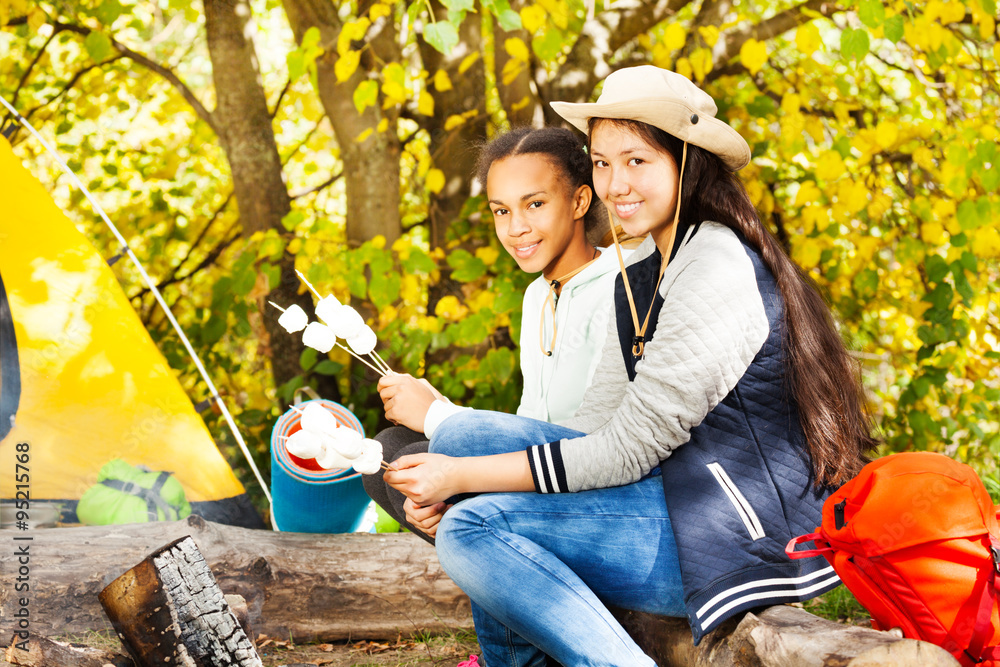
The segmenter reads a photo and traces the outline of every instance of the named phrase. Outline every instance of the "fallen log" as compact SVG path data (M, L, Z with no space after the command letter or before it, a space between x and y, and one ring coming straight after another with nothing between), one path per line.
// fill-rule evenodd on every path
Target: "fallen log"
M125 646L139 667L158 667L165 664L187 667L263 667L251 638L247 636L218 586L198 548L190 537L184 537L159 549L117 578L99 594L99 600Z
M473 627L468 599L440 569L433 547L411 534L345 534L331 535L271 532L214 524L193 515L182 521L112 526L63 528L31 531L31 634L54 636L112 628L98 602L98 594L117 577L164 544L188 535L192 536L223 592L244 597L253 630L274 637L289 638L299 643L339 641L349 639L392 639L417 632L440 633ZM17 598L12 586L0 586L0 609L12 609ZM16 557L7 549L0 557L3 572L18 571ZM14 618L0 615L0 638L10 637L15 629Z
M104 650L54 641L45 637L33 636L23 643L14 638L4 653L5 660L12 665L24 667L134 667L133 661L127 656Z
M432 547L411 534L365 534L325 535L274 533L212 524L193 516L178 522L92 528L64 528L34 532L32 575L32 631L51 635L82 632L109 627L96 598L99 592L116 577L160 546L185 535L192 535L224 593L243 595L254 630L272 637L288 637L299 643L351 639L395 639L399 633L438 632L473 627L467 598L441 570ZM825 621L794 607L774 607L732 622L714 631L695 648L686 621L632 612L616 612L623 624L659 665L786 667L797 665L868 667L876 665L958 665L943 649L884 633ZM10 636L14 626L6 618L0 619L0 637ZM0 587L0 606L9 609L10 587ZM11 565L3 555L4 572Z

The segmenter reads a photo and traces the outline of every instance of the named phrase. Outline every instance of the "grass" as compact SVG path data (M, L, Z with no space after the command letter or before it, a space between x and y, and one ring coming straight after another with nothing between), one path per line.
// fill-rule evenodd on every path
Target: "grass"
M870 615L845 586L842 585L826 593L803 603L803 608L813 614L836 622L854 625L869 625Z

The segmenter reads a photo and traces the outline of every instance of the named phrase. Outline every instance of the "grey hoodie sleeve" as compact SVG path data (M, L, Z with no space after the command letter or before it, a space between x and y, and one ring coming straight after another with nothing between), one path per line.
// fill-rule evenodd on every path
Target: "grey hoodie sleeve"
M608 399L621 395L610 418L588 435L529 448L528 454L536 489L542 492L566 492L623 485L636 481L669 456L673 449L689 441L691 431L734 388L768 337L769 325L751 261L734 233L719 224L704 223L700 232L679 252L665 273L659 290L665 297L653 339L645 345L645 357L637 365L637 376L620 391L620 379L612 379ZM622 366L620 350L614 358Z

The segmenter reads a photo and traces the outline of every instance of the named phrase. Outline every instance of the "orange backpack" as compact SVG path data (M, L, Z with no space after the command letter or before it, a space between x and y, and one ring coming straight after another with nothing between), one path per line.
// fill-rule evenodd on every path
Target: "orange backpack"
M932 642L948 650L961 664L1000 667L1000 528L1000 506L995 507L974 470L941 454L924 452L889 455L866 465L857 476L831 495L824 503L822 525L813 533L791 539L785 551L792 559L823 555L832 565L842 581L869 612L875 629L901 628L905 637ZM795 552L796 544L813 540L816 549Z

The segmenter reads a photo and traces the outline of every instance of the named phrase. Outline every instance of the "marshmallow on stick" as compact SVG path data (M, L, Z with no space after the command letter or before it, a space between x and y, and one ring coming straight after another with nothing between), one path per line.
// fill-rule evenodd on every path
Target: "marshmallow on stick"
M364 319L361 316L354 308L347 304L343 304L330 315L331 319L327 323L339 339L349 339L358 334L365 325Z
M326 431L322 434L325 438L324 443L327 449L333 448L341 455L349 459L355 459L363 453L363 435L352 429L344 427L340 427L332 431Z
M305 430L299 430L287 437L286 442L286 448L289 453L299 458L306 459L318 458L323 452L323 442L321 437L315 434Z
M336 311L341 307L341 303L334 295L329 295L319 300L315 307L316 316L329 326L334 320L336 315Z
M307 346L323 353L329 352L336 344L336 336L330 328L318 322L311 322L305 329L303 336L303 343Z
M327 409L317 402L308 402L301 411L300 424L303 429L318 435L325 435L338 429L340 425L336 418Z
M364 325L360 331L353 337L347 339L347 343L354 352L359 355L366 355L372 353L377 343L377 336L370 326Z
M308 317L304 310L295 303L283 311L282 315L278 318L278 322L288 333L295 333L304 329L308 323ZM281 309L277 305L272 303L272 305Z
M383 458L383 449L381 443L372 439L364 439L363 444L364 450L362 454L354 460L353 467L356 471L366 475L376 474L382 466Z
M354 461L345 457L338 453L334 447L330 446L325 446L322 455L316 459L318 465L324 469L347 469L353 466ZM324 438L324 441L328 440Z

